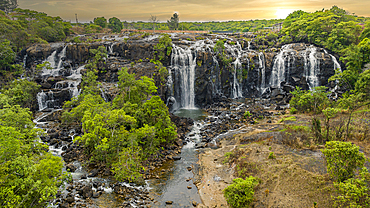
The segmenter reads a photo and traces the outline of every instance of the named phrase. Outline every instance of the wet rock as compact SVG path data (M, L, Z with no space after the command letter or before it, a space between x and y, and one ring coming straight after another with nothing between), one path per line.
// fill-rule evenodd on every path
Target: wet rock
M59 208L69 208L69 205L66 201L65 203L59 204Z
M84 173L81 177L81 179L87 179L86 173L85 175Z
M65 201L70 204L74 202L75 201L74 197L70 196L71 197L67 197Z
M98 174L98 170L97 169L93 169L88 175L88 177L96 177Z
M182 158L179 156L173 156L173 158L172 156L173 160L180 160Z
M72 164L67 164L66 167L67 171L71 172L75 172L75 171L77 168Z
M94 192L92 196L94 198L98 198L100 195L100 193L96 192Z
M166 204L170 205L173 204L173 201L166 201Z
M82 197L86 199L87 198L91 198L93 194L93 191L91 187L89 186L84 186L82 190Z
M192 187L191 186L187 186L188 189L192 189Z

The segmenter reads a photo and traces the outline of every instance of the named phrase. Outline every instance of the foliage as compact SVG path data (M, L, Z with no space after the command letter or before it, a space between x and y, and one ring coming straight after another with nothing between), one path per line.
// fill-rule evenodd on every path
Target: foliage
M97 25L98 25L102 28L106 28L107 26L107 19L103 17L96 17L98 18L94 18L94 24Z
M123 181L135 182L139 180L141 177L140 171L144 170L144 169L141 164L142 159L141 157L142 151L140 148L136 147L136 149L130 148L126 148L121 151L120 154L118 161L112 165L116 180Z
M176 13L175 12L171 18L169 19L171 20L167 20L167 24L170 30L177 30L179 26L179 15Z
M233 179L233 183L223 190L224 194L225 197L230 207L235 208L249 207L253 200L254 194L254 190L255 188L259 183L258 179L252 176L250 176L244 180L240 178Z
M268 158L269 159L276 159L276 157L274 153L275 152L270 152Z
M1 10L7 13L15 9L16 7L17 9L18 4L17 0L0 0L0 10Z
M10 41L6 40L2 40L0 43L0 69L5 69L9 68L14 61L15 60L16 54L12 49L10 45Z
M325 156L327 164L327 170L329 174L334 180L338 182L342 182L348 179L354 177L355 171L358 167L362 168L365 162L365 158L364 154L359 152L359 147L349 142L330 141L325 144L326 148L322 151Z
M363 93L365 99L368 98L370 98L370 69L367 70L360 74L358 79L355 84L355 89L357 93Z
M0 109L0 119L1 123L0 128L0 158L0 207L41 207L46 206L46 203L54 197L61 184L66 180L67 176L62 173L63 162L60 157L53 156L52 154L45 151L46 147L37 139L38 130L34 128L30 111L16 105L11 107L9 106Z
M7 101L9 105L19 105L25 108L29 108L31 109L34 105L35 107L36 102L35 98L40 88L40 85L36 84L35 82L29 81L26 79L21 79L19 80L15 80L4 87L1 91L4 95L8 97L8 101Z
M317 114L319 113L325 108L329 105L329 100L327 97L328 93L324 91L328 88L322 86L318 86L320 87L316 87L311 91L305 91L298 87L292 92L293 97L290 101L290 105L296 109L297 111L302 113L309 112L313 112Z
M244 116L245 120L246 119L252 115L249 111L245 111Z
M335 182L334 185L336 187L337 191L340 195L334 198L334 207L349 207L353 208L368 207L370 206L370 191L368 186L368 182L369 174L367 168L364 167L360 170L359 177L355 178L350 178L342 182Z
M172 50L172 40L169 36L168 34L161 34L161 37L159 38L159 42L158 44L154 46L155 54L157 54L158 57L160 61L165 59L165 57L170 55Z
M109 19L108 28L112 29L112 31L116 33L120 33L123 28L122 22L117 18L115 17L113 17Z

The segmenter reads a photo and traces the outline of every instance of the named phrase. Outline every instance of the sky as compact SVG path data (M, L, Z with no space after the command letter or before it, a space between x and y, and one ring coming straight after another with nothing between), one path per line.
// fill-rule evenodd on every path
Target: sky
M370 0L308 0L304 1L300 0L160 0L156 1L144 0L18 0L19 7L23 9L29 9L44 12L51 16L59 16L65 20L75 22L75 14L77 14L79 22L86 22L93 21L94 17L104 17L108 19L112 17L116 17L123 21L148 21L151 15L156 16L162 23L170 18L175 11L180 15L180 21L220 21L239 20L284 18L290 13L296 10L302 10L308 12L313 12L324 9L329 9L335 5L359 16L370 16Z

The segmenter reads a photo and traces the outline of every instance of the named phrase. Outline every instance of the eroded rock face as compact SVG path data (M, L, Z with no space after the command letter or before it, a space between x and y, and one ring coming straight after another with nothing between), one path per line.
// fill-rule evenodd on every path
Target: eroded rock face
M189 37L192 41L183 41L179 38L173 38L173 49L171 54L165 58L162 62L171 75L166 85L160 82L157 66L149 61L155 56L154 47L158 42L158 38L147 40L142 39L136 40L104 41L91 43L35 45L25 50L27 55L26 67L34 69L37 64L49 59L55 61L54 65L60 67L57 76L40 76L36 79L41 85L44 93L53 91L57 106L61 106L63 102L78 94L78 87L71 88L70 83L63 85L63 80L74 74L78 67L83 66L92 55L88 51L103 46L107 48L109 57L99 73L99 81L103 82L114 83L118 81L117 71L126 66L131 73L136 73L137 78L144 75L154 79L158 88L158 94L172 110L184 107L204 107L227 98L252 97L275 97L278 101L286 98L292 87L298 86L304 89L311 89L316 86L328 85L327 79L334 74L334 69L339 67L334 57L321 48L302 43L296 43L282 46L281 49L263 47L265 51L257 51L260 47L253 42L249 44L241 39L229 39L225 45L224 55L217 54L213 48L217 40L212 37L205 36L204 40L199 40ZM277 96L275 88L280 88L285 92ZM111 100L115 94L107 91ZM54 59L47 58L54 54ZM85 73L82 68L81 74Z

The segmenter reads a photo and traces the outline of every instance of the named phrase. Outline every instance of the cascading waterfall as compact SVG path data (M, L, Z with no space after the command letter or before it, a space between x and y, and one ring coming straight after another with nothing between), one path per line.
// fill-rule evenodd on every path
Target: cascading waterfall
M84 65L74 70L72 70L72 72L70 76L66 77L66 80L61 81L56 83L54 87L55 90L67 90L71 93L69 98L76 97L80 94L80 89L78 89L78 87L81 82L82 77L81 72L81 70L85 67ZM62 107L58 105L60 104L60 103L56 101L55 94L51 89L50 91L46 93L43 91L38 93L37 95L37 99L39 107L39 111L42 111L46 109L56 109Z
M48 108L52 108L53 110L55 103L54 96L52 91L50 89L50 91L46 93L43 91L37 94L37 99L39 107L39 111L42 111Z
M232 95L234 99L243 97L242 92L242 87L240 83L239 84L239 79L240 79L242 75L239 73L242 72L242 65L239 58L237 58L233 63L234 67L233 78L233 88Z
M266 74L265 76L266 71L265 60L264 62L265 58L264 55L261 51L259 54L258 52L259 62L259 67L260 73L258 74L259 78L261 81L260 80L260 85L259 90L260 88L260 93L263 94L266 89Z
M172 55L171 59L172 67L175 71L175 73L179 73L181 81L180 85L181 95L181 108L191 109L195 108L195 102L194 104L195 94L194 90L195 74L196 60L196 56L193 57L192 51L190 48L186 49L181 48L175 45L173 45Z
M285 59L287 54L291 49L290 50L290 45L284 45L281 49L279 53L276 57L274 62L270 78L269 85L275 87L280 87L280 83L284 81L285 81L285 69L286 71L285 63Z
M58 76L61 68L62 66L63 60L66 56L66 49L68 45L69 44L65 45L61 52L57 55L57 50L56 50L43 62L49 62L50 64L51 69L44 68L42 72L42 75L45 76Z
M305 51L302 54L304 58L304 75L306 78L306 80L310 90L314 89L315 87L319 86L319 82L318 75L320 72L320 63L319 59L316 58L317 48L311 45L312 46L307 47Z

